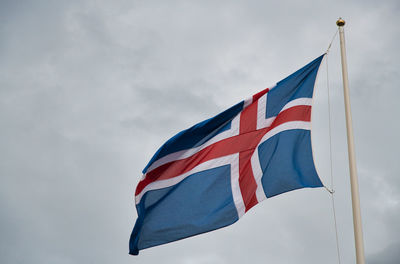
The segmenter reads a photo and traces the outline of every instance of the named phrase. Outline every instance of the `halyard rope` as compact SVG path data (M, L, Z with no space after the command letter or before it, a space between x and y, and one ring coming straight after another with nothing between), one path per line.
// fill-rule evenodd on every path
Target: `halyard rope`
M328 113L329 119L328 117L329 127L329 145L330 167L330 174L331 182L330 191L329 189L325 187L329 192L331 194L332 208L333 212L334 224L336 240L336 247L337 251L338 263L340 264L341 262L338 234L336 215L334 196L335 191L334 190L333 170L332 151L332 146L331 125L331 113L330 94L329 77L328 58L328 54L332 44L338 32L338 30L337 30L334 35L330 43L326 52L326 75L327 85L328 107Z

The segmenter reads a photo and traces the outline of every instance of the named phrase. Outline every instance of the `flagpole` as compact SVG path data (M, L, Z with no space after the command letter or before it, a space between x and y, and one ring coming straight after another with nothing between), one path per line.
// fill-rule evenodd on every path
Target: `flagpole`
M345 107L346 123L347 133L348 151L349 161L350 175L351 191L352 203L353 219L354 231L356 254L356 264L365 264L364 248L362 228L360 205L359 192L357 172L355 154L353 135L352 120L350 102L348 83L347 61L346 56L345 44L344 31L343 26L345 25L345 21L343 19L339 18L336 23L339 28L340 43L341 51L342 72L344 95Z

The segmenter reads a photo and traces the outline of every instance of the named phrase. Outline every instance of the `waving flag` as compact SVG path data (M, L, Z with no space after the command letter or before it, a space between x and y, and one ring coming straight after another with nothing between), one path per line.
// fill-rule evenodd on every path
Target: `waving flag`
M167 243L217 229L234 223L252 207L267 198L296 189L307 187L319 187L323 186L315 170L312 154L310 133L312 98L316 77L323 55L281 81L270 89L266 89L224 111L216 116L179 133L167 141L155 154L143 171L143 176L136 189L135 197L138 217L130 239L130 254L137 255L139 250Z

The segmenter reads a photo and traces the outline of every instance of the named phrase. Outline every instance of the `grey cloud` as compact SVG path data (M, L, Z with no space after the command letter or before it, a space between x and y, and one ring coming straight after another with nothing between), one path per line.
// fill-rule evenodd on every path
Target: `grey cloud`
M373 264L375 263L390 264L394 264L399 262L400 256L399 250L400 244L396 243L386 248L381 252L371 256L369 259L369 263Z
M323 190L301 190L276 197L258 205L234 225L211 233L143 251L139 257L128 256L128 239L136 217L133 199L134 188L146 163L161 144L175 133L211 116L286 76L325 51L336 29L334 23L339 15L347 19L346 34L355 135L367 259L369 263L393 263L398 257L399 187L397 154L399 147L397 114L399 54L397 48L399 28L398 1L352 1L329 3L318 2L224 1L189 2L185 1L122 1L74 1L62 2L42 1L2 1L0 5L0 174L2 181L0 188L0 262L5 263L130 263L215 263L269 262L274 263L336 263L335 241L329 195ZM354 263L352 226L338 42L336 38L331 50L329 60L332 102L333 156L339 236L343 263ZM322 68L319 78L313 116L313 142L318 170L324 182L330 186L325 73Z

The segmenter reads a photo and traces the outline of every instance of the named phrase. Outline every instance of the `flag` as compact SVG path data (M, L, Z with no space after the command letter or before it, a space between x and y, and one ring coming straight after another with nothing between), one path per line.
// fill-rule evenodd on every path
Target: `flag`
M212 118L199 123L179 133L170 139L157 151L143 171L143 176L136 188L135 199L138 217L130 238L130 254L136 255L143 249L167 243L221 228L233 224L255 205L263 200L288 191L308 187L319 187L323 186L316 172L313 160L311 144L311 108L315 81L319 67L324 55L322 55L269 89L268 88L239 103Z

